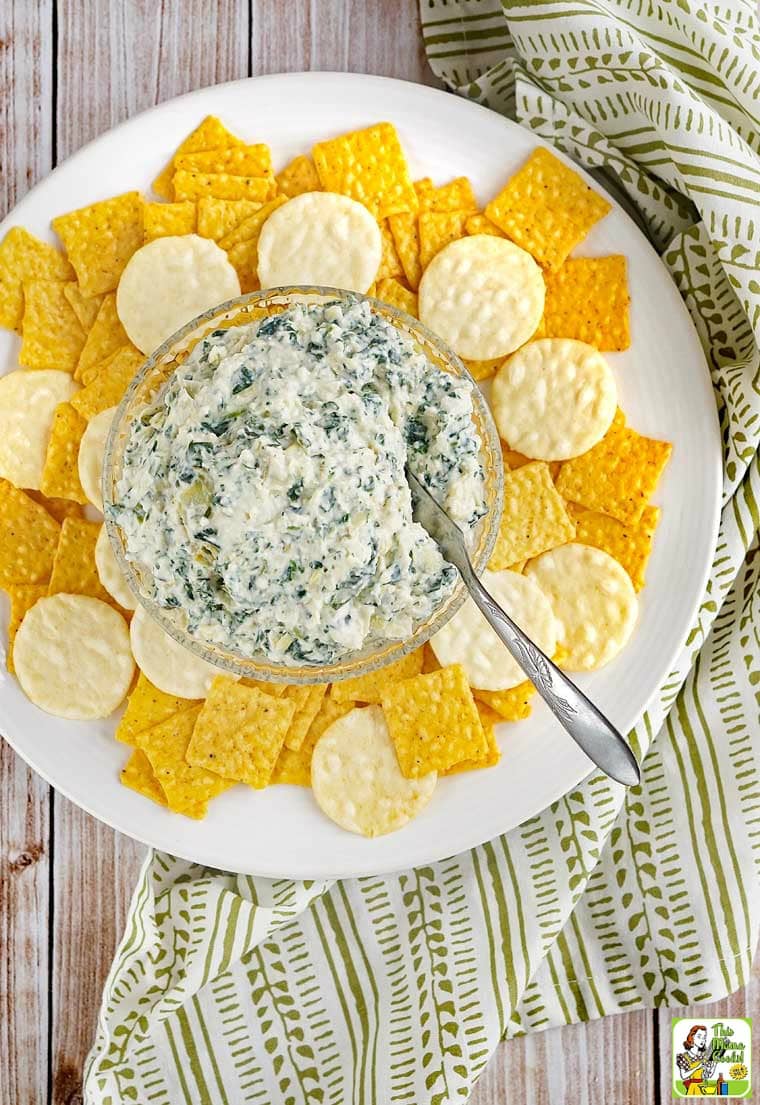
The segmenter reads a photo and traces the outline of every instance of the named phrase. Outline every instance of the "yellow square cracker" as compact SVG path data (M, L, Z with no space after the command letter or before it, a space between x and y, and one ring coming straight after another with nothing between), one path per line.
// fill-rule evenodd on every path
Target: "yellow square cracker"
M11 329L18 329L21 324L24 307L23 284L36 280L72 281L74 277L74 271L65 256L52 245L39 239L22 227L13 227L8 232L0 245L0 326Z
M378 220L402 212L415 212L418 207L417 195L409 175L406 159L394 125L385 122L317 144L311 152L323 189L344 194L364 204Z
M175 158L190 153L206 150L213 150L242 145L242 140L231 133L217 117L207 116L192 133L184 139L169 162L152 184L153 191L162 198L170 200L174 198L171 183L175 168L174 163Z
M103 363L119 349L130 343L116 310L116 293L109 293L103 297L95 319L89 331L74 374L76 380L86 385L97 375Z
M207 196L231 200L243 199L262 203L269 199L273 192L273 182L270 178L254 176L237 176L227 173L206 173L199 171L177 170L173 178L175 201L194 200Z
M156 777L149 759L141 749L134 749L120 774L120 779L123 785L163 806L167 805L166 795Z
M266 694L276 697L284 697L288 688L288 684L280 683L274 683L258 680L254 680L246 677L242 677L239 681L242 685L254 688Z
M430 644L426 643L423 647L423 654L422 673L425 674L439 670L442 666L438 660Z
M421 208L424 198L436 189L431 177L424 177L413 182L413 185L418 198L418 202Z
M638 523L624 523L612 517L569 503L568 510L576 524L576 542L592 545L605 551L615 558L628 571L637 592L644 587L646 566L651 553L655 531L661 514L660 509L650 505L646 506Z
M516 469L522 467L527 464L534 463L532 459L517 451L510 449L508 445L502 441L502 452L504 467L511 469ZM558 461L547 462L552 479L555 481L561 467L562 462Z
M191 200L173 203L146 203L144 210L144 242L146 243L164 236L179 236L194 233L196 229L196 205Z
M259 210L262 204L248 200L226 200L213 197L202 197L197 204L197 232L200 236L208 238L218 242L234 230L249 217Z
M88 334L94 324L103 300L103 295L89 296L84 295L76 282L67 280L64 284L64 292L85 333Z
M169 808L173 811L197 819L205 817L209 801L234 785L210 770L191 765L184 759L194 728L201 711L200 707L175 714L141 734L141 746L151 764L157 781L165 794Z
M320 707L299 749L295 751L283 746L272 773L271 782L309 787L311 782L311 762L315 746L322 735L334 722L355 708L355 702L337 702L330 692L323 697Z
M495 725L503 720L499 714L488 706L476 700L476 705L486 738L487 746L485 754L480 759L466 759L441 773L447 775L494 766L499 763L501 756L501 750L495 732Z
M10 613L8 631L8 644L6 658L7 671L14 673L13 656L13 643L19 627L25 615L38 600L47 594L47 584L21 584L7 583L3 585L9 597L10 603Z
M381 702L390 734L394 742L402 774L408 778L418 778L433 770L442 772L466 759L479 760L487 754L488 742L463 667L457 663L425 675L421 674L386 687L382 695Z
M258 239L242 242L227 249L227 258L235 269L238 276L241 288L241 293L245 294L256 290L260 287L257 270L258 260Z
M419 227L420 261L423 271L435 255L452 242L464 236L467 217L467 212L459 211L429 211L420 213L418 223Z
M498 228L492 221L483 214L478 213L468 217L466 224L466 230L468 235L484 234L500 237L506 237L503 231Z
M48 443L44 466L41 478L41 491L46 497L66 499L83 504L88 501L79 479L78 464L79 447L87 424L86 419L68 403L64 403L55 408L51 433Z
M287 686L284 697L295 703L295 712L285 737L284 746L294 751L298 751L302 746L312 724L320 710L323 700L328 689L328 684L315 684L303 686Z
M4 479L0 479L0 585L4 586L8 582L31 584L44 583L50 578L61 528L57 521L40 505Z
M73 372L85 342L85 332L65 292L66 286L63 282L34 280L24 285L24 310L22 328L22 342L18 357L19 363L27 368L40 369L50 368Z
M545 462L537 461L504 473L504 505L496 543L488 567L496 571L504 569L519 561L530 558L573 539L575 527L552 480L548 466Z
M307 740L315 745L318 740L333 723L358 706L355 701L340 700L336 699L334 693L336 685L332 685L329 691L323 699L319 710L307 734Z
M466 212L468 216L478 211L478 206L469 179L465 177L459 177L442 186L418 187L418 185L426 184L427 180L415 183L415 187L417 191L420 213L427 212Z
M220 247L227 251L229 261L237 271L241 284L241 291L247 292L258 287L257 267L258 261L258 242L262 228L271 213L288 200L285 196L279 196L270 202L264 205L219 242Z
M95 546L101 526L98 522L69 517L63 521L48 588L48 595L60 593L85 595L96 598L113 605L113 599L100 582L95 561Z
M377 280L399 277L403 276L403 268L387 218L380 223L382 239L382 253L381 262L377 274Z
M95 295L115 289L125 265L135 251L143 245L143 200L138 192L132 191L79 209L53 219L52 226L63 242L69 259L75 270L80 288L84 295Z
M72 397L71 404L77 410L88 420L102 411L119 403L133 377L144 361L143 355L132 346L125 346L118 350L102 364L98 373L89 383Z
M386 303L415 317L418 317L418 298L416 293L410 290L394 278L387 278L378 281L376 289L376 297Z
M510 449L506 443L502 441L502 455L505 468L514 469L520 468L527 464L534 463L531 458L524 455L515 450ZM544 462L547 463L552 480L556 482L557 477L561 468L562 462L558 461Z
M620 254L603 257L588 257L568 258L556 272L546 274L546 297L542 333L545 338L566 337L586 342L603 351L622 351L630 346L629 306L630 302L626 271L626 258Z
M572 248L585 238L592 226L611 210L609 202L596 192L574 171L543 147L538 147L500 192L485 208L485 215L520 246L532 254L536 260L551 271L556 271L562 264Z
M279 192L290 198L306 192L322 190L320 179L313 161L308 155L299 155L292 160L276 177Z
M557 489L564 498L627 523L638 523L658 483L672 451L672 446L666 442L644 437L625 425L622 415L617 415L605 437L587 453L563 463L556 482Z
M422 669L424 653L423 648L419 648L381 669L333 684L331 695L337 701L351 701L372 704L379 703L385 690L392 684L418 675Z
M235 269L239 279L241 294L246 294L260 289L260 283L258 279L257 268L258 260L257 241L241 242L227 251L228 259Z
M186 752L186 760L193 766L214 771L226 779L259 788L267 787L297 706L291 699L269 697L253 687L247 687L225 676L219 676L214 679L207 698L200 712Z
M476 361L470 360L462 360L466 367L476 381L480 381L492 377L503 362L504 357L487 360Z
M491 707L484 703L478 701L476 696L476 704L481 722L488 736L488 728L493 729L495 725L500 724L503 720L502 716Z
M263 226L271 213L287 201L287 197L279 196L266 203L259 206L255 211L221 239L219 243L221 248L229 250L239 244L257 243Z
M37 490L27 490L28 497L43 507L57 522L61 523L65 517L83 517L83 507L79 503L66 499L46 496Z
M508 445L502 439L502 456L505 467L512 469L518 468L534 461L530 458L516 450L510 449Z
M136 683L127 701L127 706L114 735L119 741L139 747L141 734L156 725L185 710L202 705L201 700L191 700L167 694L152 684L141 671Z
M406 279L410 287L416 291L422 275L422 267L420 259L420 245L418 221L416 213L405 213L389 217L388 221L393 237L397 252L403 268Z
M271 151L266 144L260 143L251 145L243 145L199 151L175 155L174 162L175 171L186 171L210 174L223 173L236 176L273 178Z
M501 720L513 722L526 719L531 713L531 700L536 692L535 686L529 681L525 681L506 691L493 691L478 690L473 692L478 702L483 703L498 714Z

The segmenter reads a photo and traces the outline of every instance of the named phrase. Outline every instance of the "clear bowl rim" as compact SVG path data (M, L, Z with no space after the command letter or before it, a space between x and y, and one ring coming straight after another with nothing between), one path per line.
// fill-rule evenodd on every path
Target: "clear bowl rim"
M170 611L158 605L146 592L138 574L124 554L118 523L112 517L115 454L125 422L131 417L130 405L146 380L174 350L176 354L199 328L213 329L213 320L273 300L292 300L292 305L303 301L303 297L321 297L342 302L368 302L373 310L389 318L406 333L420 338L433 349L441 361L453 367L456 375L470 382L474 407L480 419L479 431L487 437L481 444L481 458L489 454L496 462L490 477L495 477L487 513L479 525L488 524L472 562L477 575L485 569L496 542L503 504L504 470L500 440L491 410L479 386L459 356L439 337L416 318L386 302L366 294L327 286L302 284L275 287L242 294L199 314L166 339L146 360L134 376L115 411L106 441L102 475L103 514L106 530L115 559L140 607L177 643L223 672L267 682L305 685L340 681L377 671L422 646L452 618L468 596L461 575L447 601L436 607L430 617L417 625L409 639L377 641L373 647L347 654L332 664L281 665L262 656L258 659L213 647L210 643L197 639L173 619Z

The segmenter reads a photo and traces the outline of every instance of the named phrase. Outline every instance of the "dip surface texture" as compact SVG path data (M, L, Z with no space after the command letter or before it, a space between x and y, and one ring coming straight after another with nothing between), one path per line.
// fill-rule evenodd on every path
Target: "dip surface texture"
M157 605L184 610L190 634L245 655L261 654L278 663L329 663L376 641L407 638L453 588L456 575L425 531L412 520L410 493L403 471L406 461L466 532L485 514L483 475L469 383L438 370L403 333L362 303L297 306L257 322L213 332L199 343L132 426L112 515L123 530L128 560L148 567Z

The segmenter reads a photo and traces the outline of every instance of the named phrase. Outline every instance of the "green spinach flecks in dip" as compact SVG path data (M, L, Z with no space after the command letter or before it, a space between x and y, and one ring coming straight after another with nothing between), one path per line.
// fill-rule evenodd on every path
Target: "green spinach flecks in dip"
M283 663L328 663L366 645L409 636L417 622L426 619L455 585L455 571L412 517L410 494L403 471L406 461L466 532L485 512L480 443L472 418L471 385L434 367L406 336L360 301L348 304L304 305L244 326L212 332L196 346L132 427L112 515L122 528L129 560L148 567L156 604L184 611L189 631L198 639L247 655L261 654Z

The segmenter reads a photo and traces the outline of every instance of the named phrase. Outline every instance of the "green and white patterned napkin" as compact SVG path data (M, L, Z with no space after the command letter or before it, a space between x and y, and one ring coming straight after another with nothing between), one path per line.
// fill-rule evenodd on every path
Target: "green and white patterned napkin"
M86 1068L86 1102L167 1105L313 1102L430 1105L466 1098L500 1039L621 1011L718 999L746 982L760 926L760 789L758 771L760 664L760 560L757 534L760 511L760 138L758 134L759 41L751 3L692 0L525 0L421 0L425 40L433 69L453 88L513 117L585 164L612 172L642 214L693 316L711 365L723 431L725 466L723 521L707 592L682 656L631 739L646 756L641 786L627 793L597 774L539 816L499 839L453 859L399 875L335 883L276 881L219 873L154 852L145 865L106 989L96 1041Z

